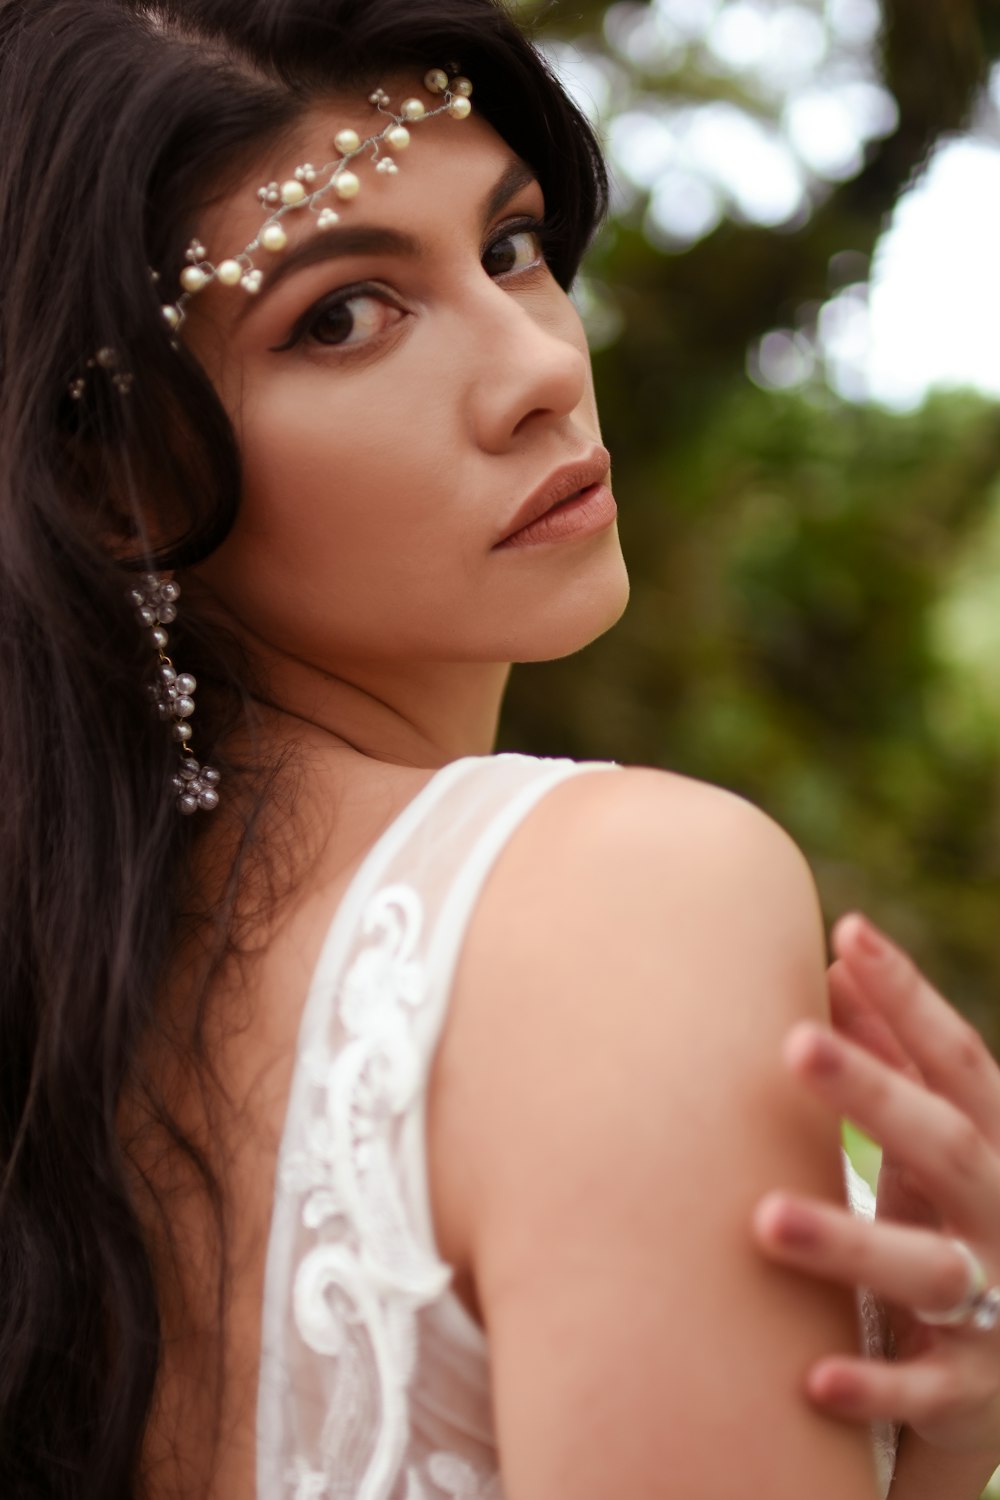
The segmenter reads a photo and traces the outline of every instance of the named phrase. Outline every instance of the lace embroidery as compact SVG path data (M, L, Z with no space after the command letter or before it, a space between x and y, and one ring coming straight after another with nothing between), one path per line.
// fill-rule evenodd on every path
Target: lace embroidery
M425 1477L433 1488L428 1488L417 1469L412 1467L407 1472L407 1486L404 1500L436 1500L442 1496L450 1500L503 1500L498 1477L483 1474L471 1463L455 1454L441 1451L431 1454L424 1465Z
M424 1061L414 1035L414 1015L428 994L424 966L417 952L424 921L422 902L411 886L396 884L379 890L365 907L360 932L369 942L358 952L338 991L336 1013L341 1029L339 1045L328 1035L299 1059L310 1085L310 1109L296 1148L285 1152L280 1168L280 1186L299 1201L299 1219L310 1247L298 1262L293 1285L293 1322L304 1344L333 1365L324 1384L325 1413L315 1453L297 1455L286 1475L287 1493L297 1500L389 1500L403 1466L408 1438L408 1388L417 1356L416 1310L444 1292L451 1273L418 1245L411 1229L393 1158L395 1130L424 1083ZM459 1500L486 1500L474 1470L454 1455L435 1454L426 1473L439 1492ZM407 1496L431 1495L413 1469L408 1474Z
M257 1431L259 1500L503 1500L490 1419L486 1361L477 1339L455 1347L445 1326L424 1325L423 1311L443 1297L452 1276L423 1235L426 1185L410 1179L423 1154L419 1131L431 1053L445 1013L447 990L466 922L493 861L511 832L551 786L592 766L504 755L467 758L441 770L373 847L330 926L306 1001L279 1160L265 1281ZM426 1383L415 1389L418 1361L427 1358Z

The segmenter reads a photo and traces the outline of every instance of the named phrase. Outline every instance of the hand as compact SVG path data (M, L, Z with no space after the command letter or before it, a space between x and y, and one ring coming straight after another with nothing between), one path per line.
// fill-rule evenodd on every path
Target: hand
M944 1311L960 1303L969 1291L969 1266L953 1239L962 1238L982 1264L990 1285L1000 1278L1000 1070L979 1036L934 990L905 955L859 916L838 923L834 936L835 962L830 979L835 1033L805 1022L789 1036L785 1056L790 1069L837 1114L849 1117L884 1147L876 1221L870 1225L843 1208L782 1193L768 1195L757 1208L754 1226L758 1246L769 1258L818 1277L874 1290L888 1305L896 1346L896 1361L828 1356L808 1371L807 1392L816 1405L845 1419L899 1421L938 1449L1000 1456L1000 1330L931 1327L919 1321L913 1310Z

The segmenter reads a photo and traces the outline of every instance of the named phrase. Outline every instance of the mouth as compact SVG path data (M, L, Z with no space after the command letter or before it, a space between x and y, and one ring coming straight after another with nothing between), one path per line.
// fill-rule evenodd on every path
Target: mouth
M518 536L543 518L577 506L591 497L595 489L603 489L610 466L610 454L602 447L597 447L580 459L561 466L548 476L526 499L518 508L494 547L503 546L516 540Z

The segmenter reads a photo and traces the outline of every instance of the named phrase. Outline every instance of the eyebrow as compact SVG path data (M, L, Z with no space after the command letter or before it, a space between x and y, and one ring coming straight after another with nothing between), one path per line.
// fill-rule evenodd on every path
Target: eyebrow
M383 226L348 225L340 228L318 232L283 256L266 277L260 297L247 299L237 318L237 326L271 292L291 275L317 263L353 255L391 255L412 260L421 257L423 248L419 240L407 232ZM536 181L536 173L524 162L516 157L507 166L482 203L480 213L484 227L523 188Z

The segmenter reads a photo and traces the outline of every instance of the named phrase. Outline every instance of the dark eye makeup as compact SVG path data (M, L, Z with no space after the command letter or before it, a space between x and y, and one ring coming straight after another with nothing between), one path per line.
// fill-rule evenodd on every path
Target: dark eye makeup
M406 311L387 288L376 282L360 282L339 288L312 305L295 324L287 340L273 348L272 352L286 352L306 343L328 348L338 348L347 353L368 344L386 333L406 315ZM489 242L483 251L481 262L488 275L499 280L534 270L545 264L545 224L536 219L525 219L504 226Z

